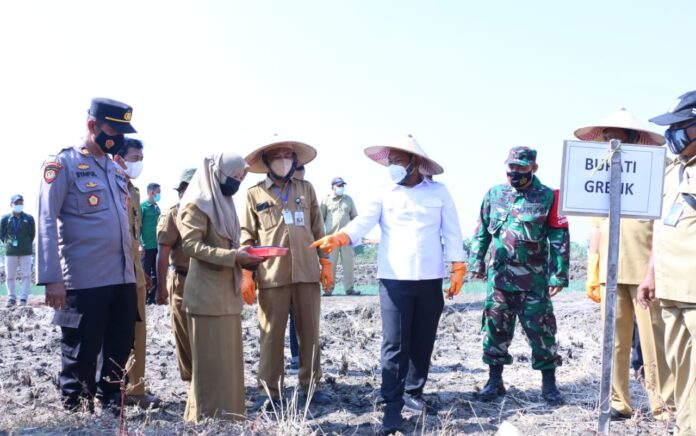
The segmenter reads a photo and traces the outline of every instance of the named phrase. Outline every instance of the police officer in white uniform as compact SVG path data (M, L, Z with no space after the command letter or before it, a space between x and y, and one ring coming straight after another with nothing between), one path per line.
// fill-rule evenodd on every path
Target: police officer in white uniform
M75 410L85 399L90 408L95 397L106 405L117 402L120 396L119 385L108 380L120 379L133 343L135 322L138 318L134 269L128 220L129 198L126 179L123 172L108 155L116 153L123 143L125 133L136 132L130 123L132 108L124 103L104 98L94 98L90 106L84 143L61 150L57 155L48 157L43 166L38 211L37 284L46 286L46 304L55 309L53 323L61 327L62 370L60 374L60 386L65 408ZM103 348L103 358L98 365L97 357Z

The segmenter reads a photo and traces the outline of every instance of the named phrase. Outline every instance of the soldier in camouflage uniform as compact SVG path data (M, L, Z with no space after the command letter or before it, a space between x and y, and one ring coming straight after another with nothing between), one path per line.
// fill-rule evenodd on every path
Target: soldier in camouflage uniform
M518 317L531 345L533 368L542 371L542 396L551 405L561 404L562 398L555 384L555 368L561 365L555 339L556 323L550 298L568 286L569 240L567 220L557 214L557 200L554 191L542 184L534 174L537 170L536 151L527 147L513 147L506 159L508 183L495 186L488 191L482 203L479 220L472 243L470 269L475 277L483 278L485 273L485 257L492 241L492 249L488 272L488 289L484 307L482 326L485 335L483 343L484 352L483 361L490 366L489 381L479 395L482 401L489 401L506 393L502 378L503 366L513 362L508 350L513 337L515 321Z

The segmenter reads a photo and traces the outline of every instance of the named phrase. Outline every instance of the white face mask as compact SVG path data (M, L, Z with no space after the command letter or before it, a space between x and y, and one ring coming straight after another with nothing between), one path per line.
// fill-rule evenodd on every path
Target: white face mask
M13 205L13 212L18 214L23 212L24 205Z
M389 165L388 170L389 170L392 181L397 184L402 181L406 178L407 174L406 168L403 167L399 165Z
M128 177L132 179L137 179L142 172L143 168L143 162L141 161L132 162L128 161L125 161L126 167L127 167L125 171Z
M284 177L288 175L292 167L293 161L292 159L286 159L277 159L271 162L270 169L276 174L282 177Z
M345 192L345 187L337 187L335 191L336 194L340 196L343 196Z

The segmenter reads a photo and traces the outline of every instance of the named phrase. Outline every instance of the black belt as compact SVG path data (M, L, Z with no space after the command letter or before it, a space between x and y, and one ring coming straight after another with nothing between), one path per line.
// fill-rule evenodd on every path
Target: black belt
M176 273L185 277L187 276L187 271L178 269L175 269L175 271Z

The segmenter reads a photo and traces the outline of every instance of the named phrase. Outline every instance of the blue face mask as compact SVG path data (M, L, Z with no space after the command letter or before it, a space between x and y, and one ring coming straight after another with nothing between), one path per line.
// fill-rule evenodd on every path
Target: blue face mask
M157 203L160 201L161 197L160 193L156 193L154 196L154 200L156 204Z
M693 139L688 136L687 129L695 125L696 125L696 121L680 128L668 128L665 132L665 136L669 149L673 154L678 155L682 153L696 138Z

